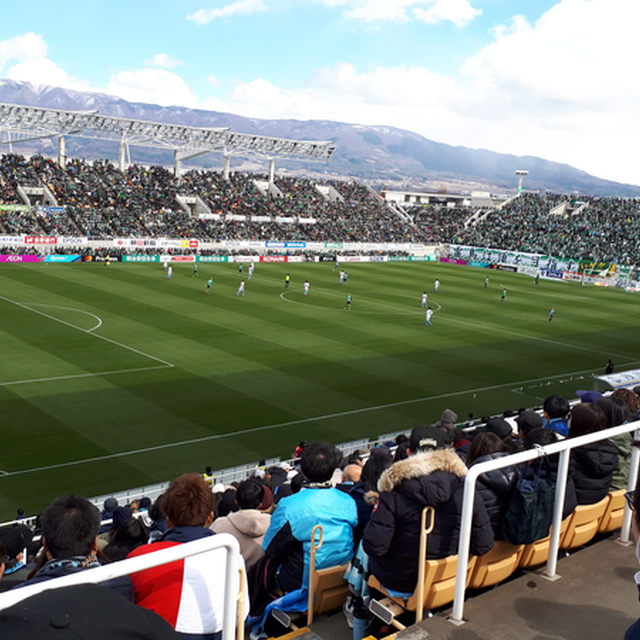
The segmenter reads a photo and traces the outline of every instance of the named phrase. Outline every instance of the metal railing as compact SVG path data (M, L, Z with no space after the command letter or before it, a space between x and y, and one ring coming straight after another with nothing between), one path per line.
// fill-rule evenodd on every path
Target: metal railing
M542 455L559 454L559 462L556 484L553 517L550 540L549 556L543 576L550 580L558 579L556 570L561 531L562 515L565 497L571 451L572 449L622 434L634 432L634 439L640 438L640 420L630 423L574 438L569 438L541 447L473 465L469 469L465 479L462 507L455 592L453 607L449 620L455 624L463 624L464 601L471 534L472 530L473 508L477 479L482 473L537 459ZM638 463L640 459L640 449L632 446L628 490L635 488L638 474ZM626 508L621 530L620 542L628 543L632 513Z
M191 542L180 544L141 556L78 572L74 574L13 589L0 595L0 610L4 609L45 590L80 584L99 583L161 565L221 548L225 549L225 584L223 610L222 640L235 640L238 617L244 621L247 598L246 577L244 571L244 564L240 559L239 542L230 534L222 533ZM239 607L241 615L237 616Z

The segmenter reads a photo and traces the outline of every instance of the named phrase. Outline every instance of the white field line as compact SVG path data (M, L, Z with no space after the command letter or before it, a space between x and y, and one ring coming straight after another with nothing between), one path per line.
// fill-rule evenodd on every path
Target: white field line
M73 374L62 376L58 376L20 380L4 382L0 382L0 387L12 386L24 384L51 382L82 378L101 377L120 374L133 373L163 369L167 369L167 365L162 364L154 366L129 369L107 371L79 374Z
M75 308L52 305L45 304L41 303L32 303L31 307L37 306L40 307L45 307L66 310L71 311L87 315L94 318L97 322L96 326L89 329L84 330L79 327L76 327L77 329L85 331L88 333L94 331L102 326L102 319L97 315L87 311Z
M591 369L572 373L566 373L556 376L530 379L502 384L485 386L467 390L455 391L438 395L388 403L359 409L350 410L295 420L248 428L228 433L216 434L130 450L121 452L55 464L7 472L5 476L17 476L86 464L125 457L205 442L229 438L312 422L317 422L331 419L383 410L464 395L506 388L516 385L521 387L526 384L537 382L545 382L551 379L569 375L592 374Z
M99 320L100 324L90 329L83 329L73 324L22 303L0 296L0 299L51 320L114 345L118 347L132 352L159 363L159 366L89 373L64 376L51 377L28 380L13 381L0 383L0 386L8 386L18 384L55 381L57 380L90 377L99 377L105 375L110 375L159 369L164 368L173 368L175 365L157 357L107 337L92 332L103 324L99 317L88 312L84 312Z

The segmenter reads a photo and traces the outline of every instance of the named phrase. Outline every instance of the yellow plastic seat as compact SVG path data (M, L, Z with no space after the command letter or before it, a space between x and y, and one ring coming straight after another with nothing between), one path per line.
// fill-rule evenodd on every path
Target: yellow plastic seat
M547 562L549 556L550 540L550 535L535 542L524 546L520 559L518 568L527 568L543 564ZM561 540L571 517L571 515L562 520L560 538Z
M570 517L566 529L560 539L560 549L572 549L583 545L587 543L595 536L598 531L601 519L609 501L608 495L597 503L586 505L578 505Z
M608 494L609 500L599 524L598 533L606 533L611 532L621 527L626 505L626 501L624 497L626 490L621 488L620 490L613 491Z
M476 557L475 562L475 566L468 582L468 588L482 588L492 586L509 578L518 567L524 549L524 545L514 545L504 541L497 541L492 549L487 553L481 556Z

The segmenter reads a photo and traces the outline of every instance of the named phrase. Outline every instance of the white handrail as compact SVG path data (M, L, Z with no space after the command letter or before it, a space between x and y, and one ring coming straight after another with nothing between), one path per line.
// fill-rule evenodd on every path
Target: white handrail
M0 594L0 611L28 597L49 589L87 583L99 583L164 564L196 555L219 548L226 549L225 576L225 585L223 613L222 640L234 640L236 632L237 608L237 597L241 590L246 591L245 585L240 585L240 551L237 539L230 534L222 533L186 543L179 544L147 554L95 568L82 571L66 576L25 586Z
M465 478L461 519L455 592L452 613L448 620L455 624L463 624L464 600L466 589L466 577L469 558L475 491L477 479L482 473L533 460L544 454L560 454L554 503L554 511L548 561L545 572L546 578L556 578L557 553L559 548L560 532L569 465L570 451L575 448L615 436L634 431L634 439L640 438L640 420L594 433L572 438L568 438L542 447L479 463L471 466ZM628 489L633 491L637 481L640 450L633 446L631 456ZM628 542L631 519L630 509L626 508L620 538L621 542Z

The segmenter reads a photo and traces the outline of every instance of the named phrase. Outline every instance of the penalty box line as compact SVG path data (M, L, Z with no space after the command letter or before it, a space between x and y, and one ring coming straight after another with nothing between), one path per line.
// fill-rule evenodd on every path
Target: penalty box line
M38 467L8 472L0 477L24 475L85 464L110 460L201 443L266 431L308 423L316 422L415 404L482 392L506 389L515 385L523 385L547 380L551 378L560 378L572 375L592 373L591 369L525 380L445 393L433 396L417 398L328 414L295 420L248 428L227 433L217 434L135 449L111 454Z
M122 370L117 370L43 378L28 380L0 383L0 386L8 386L16 384L23 384L31 382L43 382L67 379L90 377L97 377L105 375L112 375L124 373L131 373L168 368L175 368L174 364L130 346L122 343L110 338L94 333L94 329L83 329L71 323L24 304L0 295L0 299L33 313L59 323L97 339L102 340L122 349L129 351L158 363L160 365Z

